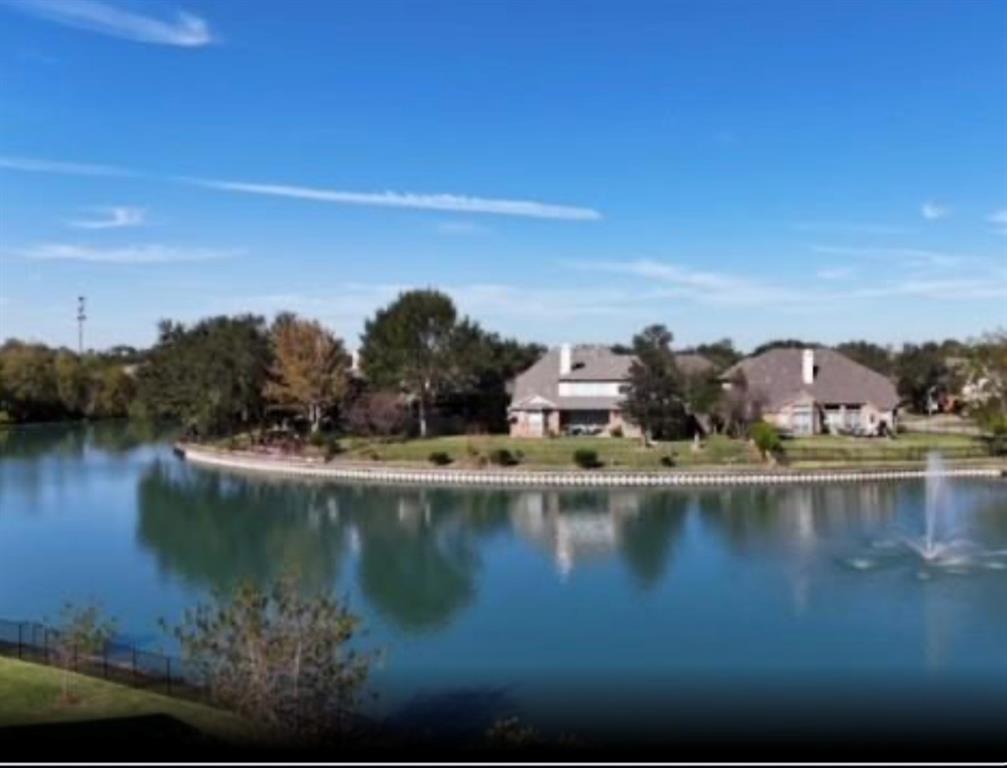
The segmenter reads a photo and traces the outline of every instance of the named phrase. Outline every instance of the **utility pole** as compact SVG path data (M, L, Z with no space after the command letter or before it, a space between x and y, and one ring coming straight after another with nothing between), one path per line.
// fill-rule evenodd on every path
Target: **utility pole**
M78 353L82 356L84 351L83 340L84 323L87 318L86 316L85 307L86 297L82 296L78 296L78 308L77 312L78 332Z

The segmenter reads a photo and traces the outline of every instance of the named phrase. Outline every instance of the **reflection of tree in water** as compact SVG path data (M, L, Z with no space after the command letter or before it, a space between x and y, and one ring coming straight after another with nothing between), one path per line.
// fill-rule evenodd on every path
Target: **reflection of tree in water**
M359 570L361 590L379 611L400 627L410 630L421 630L441 626L472 600L475 593L475 573L478 566L476 538L506 527L508 494L498 492L458 491L436 489L416 490L371 488L363 494L360 514L354 517L361 540Z
M89 435L89 441L95 448L112 454L126 453L147 444L164 443L176 438L180 432L179 428L168 424L137 420L98 421L92 425Z
M328 589L334 586L345 547L344 524L340 514L340 500L337 491L320 486L253 482L220 473L199 471L161 461L153 463L138 484L138 540L155 554L161 567L199 585L226 590L247 579L265 585L289 570L295 570L309 590Z
M644 493L639 500L636 515L625 518L620 530L619 547L626 562L643 587L648 589L654 587L665 573L673 547L679 540L683 531L689 502L688 496L680 493Z
M0 429L0 457L25 461L41 458L76 459L83 457L86 448L94 448L109 453L125 453L146 444L165 442L177 434L177 429L167 425L149 422L120 420L109 420L88 423L84 422L37 425L25 425L10 429Z
M90 431L87 424L74 424L44 425L26 425L11 429L0 429L0 458L5 458L28 461L40 458L78 458L82 456Z
M898 488L895 484L875 483L842 485L811 485L723 489L702 491L698 496L699 515L705 524L724 535L730 545L740 551L761 547L806 548L832 533L866 532L892 519L896 513Z

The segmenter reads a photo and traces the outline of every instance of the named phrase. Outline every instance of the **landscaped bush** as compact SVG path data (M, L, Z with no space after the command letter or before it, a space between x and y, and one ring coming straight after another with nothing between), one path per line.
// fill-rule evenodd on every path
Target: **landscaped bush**
M668 467L668 468L676 466L676 457L674 452L670 452L669 454L665 455L660 458L660 464L664 467Z
M602 462L599 459L597 451L590 449L582 448L574 451L573 456L574 463L579 467L585 469L593 469L602 466Z
M610 430L610 436L614 438L620 438L624 437L624 432L622 426L617 426Z
M324 455L326 461L330 461L336 456L344 452L345 449L337 439L331 438L325 442L325 451Z
M314 447L321 448L325 446L327 442L326 435L320 431L314 431L309 436L309 444Z
M782 442L778 430L771 424L765 421L761 421L754 424L750 429L750 437L764 459L772 455L782 453Z
M453 459L447 452L441 451L434 451L428 457L430 462L438 466L445 466L452 463Z
M489 453L489 461L493 464L501 466L514 466L520 463L523 456L520 451L511 451L505 448L500 448L494 450Z

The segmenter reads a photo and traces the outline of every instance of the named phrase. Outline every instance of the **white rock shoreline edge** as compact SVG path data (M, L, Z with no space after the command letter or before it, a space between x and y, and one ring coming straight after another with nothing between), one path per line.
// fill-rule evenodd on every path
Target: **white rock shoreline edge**
M336 481L436 486L591 487L595 488L766 485L818 483L869 482L925 478L929 473L924 469L908 469L781 471L754 470L745 472L694 471L686 472L664 471L660 472L559 470L528 471L516 470L478 470L355 465L287 458L270 458L247 453L219 451L185 444L176 444L175 452L194 465L279 476L301 477ZM941 471L940 476L966 478L1001 478L1007 476L1007 469L992 467L952 468Z

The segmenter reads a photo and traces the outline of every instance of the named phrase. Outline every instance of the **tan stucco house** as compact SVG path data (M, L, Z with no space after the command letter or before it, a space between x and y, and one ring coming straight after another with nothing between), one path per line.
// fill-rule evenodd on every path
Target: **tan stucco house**
M725 389L744 390L744 396L761 408L763 418L781 429L796 435L845 432L870 435L895 431L899 400L894 384L887 378L831 349L823 348L777 348L741 361L721 374Z
M550 350L532 366L513 380L511 401L508 411L511 435L517 437L543 437L581 431L603 435L622 434L627 437L639 437L639 428L623 418L621 405L626 393L633 356L614 352L610 347L602 345L575 345L565 344ZM697 373L712 369L712 364L702 356L690 354L678 354L675 359L681 371Z

